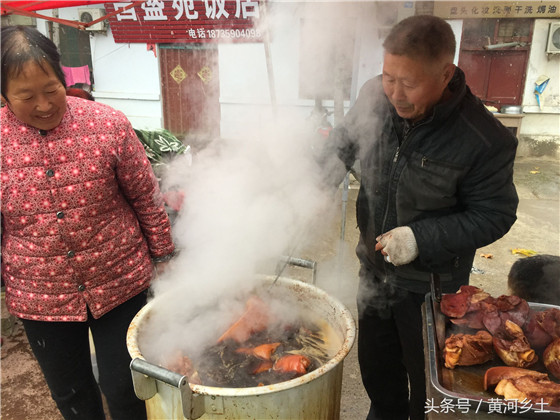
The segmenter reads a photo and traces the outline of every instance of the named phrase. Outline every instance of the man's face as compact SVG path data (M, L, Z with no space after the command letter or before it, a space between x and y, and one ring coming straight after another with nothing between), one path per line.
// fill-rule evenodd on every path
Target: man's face
M404 56L385 53L382 78L384 91L400 117L416 122L426 116L441 99L454 71L454 65L450 63L430 63Z
M43 62L43 68L33 61L25 63L20 74L8 78L6 92L7 105L19 120L38 129L51 130L60 124L66 110L66 95L64 86L56 76L49 64Z

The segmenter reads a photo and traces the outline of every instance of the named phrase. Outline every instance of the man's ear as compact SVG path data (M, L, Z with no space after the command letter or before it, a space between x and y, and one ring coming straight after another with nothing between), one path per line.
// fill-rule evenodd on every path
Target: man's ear
M443 74L444 80L444 84L447 85L451 80L455 72L456 66L452 63L446 63L444 69Z

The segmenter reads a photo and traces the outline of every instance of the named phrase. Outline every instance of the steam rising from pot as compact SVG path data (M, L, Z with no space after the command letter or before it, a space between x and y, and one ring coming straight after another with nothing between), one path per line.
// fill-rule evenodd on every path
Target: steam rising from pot
M177 329L169 328L167 336L158 338L168 347L178 340L205 342L214 333L213 328L222 329L228 325L219 315L210 321L211 313L198 313L198 331L189 331L188 337L178 337L184 325L177 315L186 312L185 308L210 306L223 309L223 313L233 313L243 307L244 302L218 296L230 296L251 290L255 285L257 272L272 274L278 261L297 246L295 254L316 241L322 231L330 227L339 207L332 193L321 189L320 173L313 156L309 127L299 113L278 107L268 115L271 106L260 107L260 99L253 103L251 99L260 98L259 84L247 93L247 109L252 115L251 124L246 124L230 138L216 140L194 155L190 165L188 157L178 158L172 162L162 183L163 189L174 188L182 190L185 194L183 206L173 227L173 235L181 253L153 283L155 297L166 294L168 300L165 311L170 315L169 322L177 322ZM359 19L366 14L373 20L379 20L383 13L371 14L371 5L342 6L344 11L332 4L315 7L306 4L297 6L307 20L304 26L309 29L311 20L318 22L316 27L325 27L325 22L345 22L349 35L356 29L355 39L359 38L361 29L377 40L377 32ZM333 52L338 32L330 30L331 38L323 37L300 52L303 57L317 54L317 61L326 61L320 54ZM338 296L341 273L331 269L322 269L320 264L318 286ZM269 23L293 19L291 12L284 16L273 15L281 6L268 8ZM283 63L275 62L275 77L278 86L286 86L279 81L281 75L292 70ZM361 44L341 49L351 56L360 48L374 48L377 44L360 40ZM271 26L271 35L276 49L289 48ZM240 71L240 82L233 95L252 82ZM352 249L343 249L345 258L356 259ZM289 100L291 94L278 91L280 101ZM222 47L221 54L232 54L233 46ZM336 267L340 261L332 261L323 264ZM363 63L362 68L376 66L372 63ZM344 273L357 279L357 272ZM341 19L349 11L348 19ZM376 75L377 70L367 76Z
M191 167L181 158L175 160L169 169L165 184L181 188L185 193L184 204L173 226L173 234L180 253L153 283L154 296L165 298L165 305L158 308L156 329L145 333L150 336L145 342L145 354L157 354L165 349L180 348L187 354L195 354L218 338L242 312L249 292L259 281L256 274L272 274L281 256L296 245L302 247L314 241L314 232L324 228L332 208L332 195L319 188L319 174L308 145L296 131L276 130L283 135L266 135L260 140L217 140L193 157ZM282 318L289 320L294 317L294 307L287 304L274 309L283 312Z
M166 273L153 285L156 294L177 286L196 289L197 293L215 295L217 291L238 288L241 283L250 286L251 278L260 267L268 262L276 261L296 244L312 240L313 230L319 228L318 216L324 217L328 210L332 198L319 187L319 174L307 144L301 137L283 130L282 135L266 135L261 141L232 139L215 141L193 158L192 166L185 165L182 159L175 160L168 171L169 175L165 182L171 185L178 185L186 193L183 207L173 227L174 238L181 253Z

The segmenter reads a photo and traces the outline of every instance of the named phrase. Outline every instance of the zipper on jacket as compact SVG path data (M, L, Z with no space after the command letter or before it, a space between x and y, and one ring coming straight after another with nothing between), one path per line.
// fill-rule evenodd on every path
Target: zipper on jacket
M381 235L385 230L385 226L388 214L389 207L390 203L390 199L392 179L393 174L395 170L395 165L398 160L400 150L400 146L398 146L394 155L389 173L389 179L387 188L386 207L385 207L383 219L381 227ZM404 138L402 144L403 146L407 138Z
M460 170L464 168L463 167L459 165L452 164L447 162L439 161L431 159L426 156L422 156L421 161L421 167L426 167L431 164L434 164L438 166L452 169L456 169Z
M387 192L386 209L385 207L383 222L382 221L381 231L384 232L390 203L390 194L393 175L400 155L400 151L406 144L411 134L418 126L414 126L404 132L402 141L398 147L397 145L396 151L392 160L392 163L389 174L389 180ZM422 123L418 125L420 126L425 123ZM399 138L398 137L397 133L394 134ZM392 128L395 129L395 127Z
M433 114L431 117L422 122L415 126L411 127L403 133L403 138L401 143L396 149L396 151L392 161L392 163L389 174L389 181L387 191L387 199L381 229L382 234L385 230L385 226L388 214L389 207L390 203L390 194L393 175L396 167L396 164L400 155L400 151L407 143L409 139L411 134L420 127L429 123L433 120ZM393 130L395 130L395 126L393 126ZM397 133L394 134L398 137Z
M396 150L396 152L393 158L393 163L396 163L398 159L399 155L400 147L399 145Z

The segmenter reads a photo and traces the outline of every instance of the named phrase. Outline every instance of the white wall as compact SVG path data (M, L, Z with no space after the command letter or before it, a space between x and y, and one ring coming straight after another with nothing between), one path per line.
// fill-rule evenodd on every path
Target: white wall
M158 60L152 51L147 51L146 44L115 44L109 29L106 35L97 34L90 39L91 50L95 88L93 94L96 100L107 104L124 112L134 127L146 129L163 127L163 122L161 100L161 89Z
M560 54L546 55L546 45L550 23L559 21L552 19L537 19L535 22L523 97L522 103L524 115L520 133L527 136L553 136L555 141L560 141ZM539 109L534 93L536 80L542 75L550 77L547 87L541 96L541 102L542 108Z
M259 137L276 121L290 121L295 124L304 122L313 105L313 101L298 99L299 73L299 22L302 6L294 4L272 5L268 8L269 16L275 16L270 19L268 57L264 43L219 44L219 53L221 120L221 134L223 138Z
M349 4L333 3L291 3L276 2L267 4L267 13L269 17L269 56L267 57L264 44L220 44L219 53L221 104L221 129L222 137L227 138L250 135L257 137L273 122L305 126L314 105L314 100L299 98L300 46L300 21L305 18L322 20L325 25L331 25L336 30L333 24L337 19L348 18L356 20L355 32L354 65L355 71L352 89L351 101L344 101L344 109L348 109L362 85L381 71L382 51L380 37L384 32L378 30L379 24L371 23L379 20L378 7L374 2ZM323 105L332 110L334 106L333 100L324 100ZM390 9L396 17L396 7L390 5ZM268 86L273 79L273 87ZM271 66L267 67L267 58ZM272 103L273 96L277 102Z

